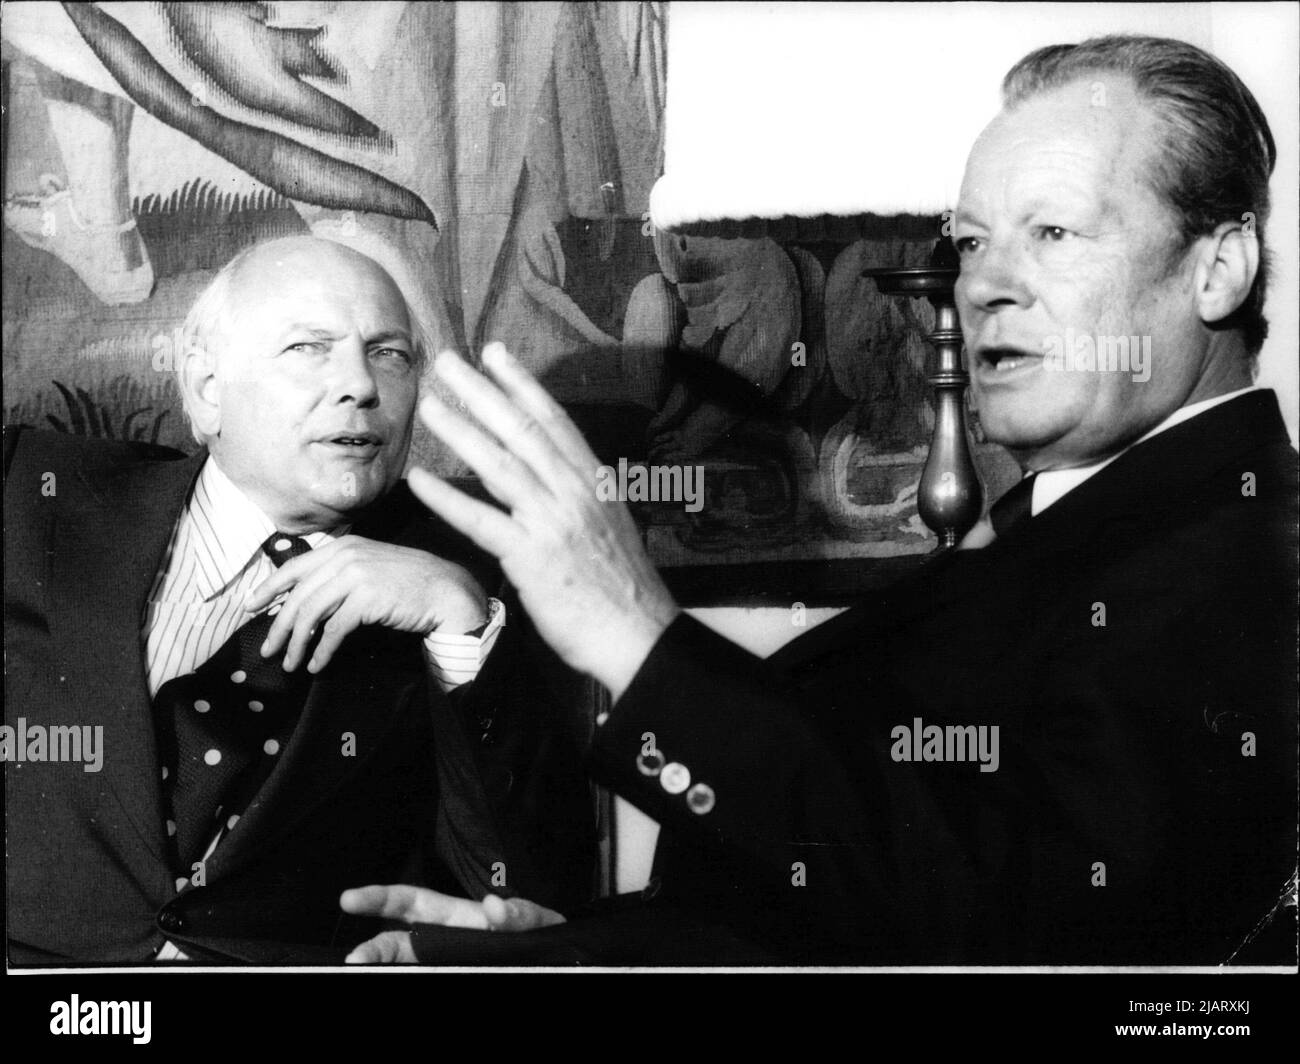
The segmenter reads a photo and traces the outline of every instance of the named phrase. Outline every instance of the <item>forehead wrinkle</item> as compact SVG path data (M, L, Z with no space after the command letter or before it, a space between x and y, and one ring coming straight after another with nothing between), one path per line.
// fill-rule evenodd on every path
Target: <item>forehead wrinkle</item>
M363 290L368 304L366 318L386 319L398 316L397 321L379 326L395 333L400 332L412 343L410 314L403 294L385 270L372 260L343 246L326 241L315 241L312 246L287 250L276 248L259 249L236 268L230 284L230 308L249 317L287 310L293 318L276 332L300 327L334 333L326 323L303 318L293 304L307 300L319 300L331 309L336 309L331 292L359 299ZM356 307L344 303L349 313Z
M1120 79L1108 107L1093 107L1079 96L1076 83L1026 99L999 115L981 135L972 152L973 169L968 168L968 180L962 197L981 209L990 194L1013 200L1041 181L1048 187L1044 193L1030 193L1031 206L1037 206L1059 192L1063 200L1075 196L1107 217L1122 219L1137 206L1121 193L1134 183L1141 189L1140 196L1154 205L1158 202L1142 165L1159 146L1158 119Z
M340 335L337 330L333 330L323 326L303 321L295 321L285 325L283 332L290 332L299 331L315 338L336 338Z

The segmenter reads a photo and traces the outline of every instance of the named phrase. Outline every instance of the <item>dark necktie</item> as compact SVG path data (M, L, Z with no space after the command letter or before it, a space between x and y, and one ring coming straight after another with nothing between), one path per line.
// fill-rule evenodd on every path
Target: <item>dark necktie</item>
M1030 473L1000 497L990 510L990 521L997 536L1002 537L1017 524L1031 516L1033 485L1037 473Z
M169 811L167 828L178 876L188 878L218 830L232 828L271 772L300 714L312 678L303 668L286 674L279 658L264 659L259 652L275 617L267 610L240 627L212 657L191 673L170 680L160 688L154 700L165 801ZM260 547L277 566L311 549L304 539L277 532Z

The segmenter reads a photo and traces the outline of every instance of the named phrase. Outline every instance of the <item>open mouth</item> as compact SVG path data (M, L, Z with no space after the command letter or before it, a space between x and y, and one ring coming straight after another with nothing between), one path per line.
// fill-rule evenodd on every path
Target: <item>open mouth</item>
M979 351L976 357L981 368L991 369L995 375L1030 366L1036 367L1042 363L1043 356L1039 353L1034 353L1011 347L990 347Z
M372 450L382 446L383 440L377 434L366 432L356 434L341 433L319 441L327 445L353 450Z

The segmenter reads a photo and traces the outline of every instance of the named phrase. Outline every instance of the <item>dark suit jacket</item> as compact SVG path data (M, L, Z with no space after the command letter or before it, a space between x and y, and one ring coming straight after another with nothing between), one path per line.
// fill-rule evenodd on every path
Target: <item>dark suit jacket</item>
M446 697L427 678L419 637L370 626L354 633L312 685L303 713L259 803L206 863L206 886L176 896L166 852L154 728L138 632L147 594L204 454L188 458L154 447L21 430L5 434L5 555L6 724L103 726L105 748L100 772L85 772L81 764L15 763L5 765L9 956L12 963L147 963L167 936L197 959L261 963L335 962L381 925L343 916L337 905L340 890L369 883L417 882L458 893L523 893L565 907L590 895L593 817L576 737L557 722L572 719L535 643L525 644L526 618L517 606L478 680ZM419 506L403 485L354 526L355 534L420 547L461 562L486 577L481 557ZM341 756L345 731L356 735L356 756Z
M660 903L730 926L788 963L1222 963L1272 907L1296 861L1296 460L1271 392L1233 399L1135 447L1052 506L983 550L950 553L760 662L686 617L666 632L597 735L592 755L596 774L665 825L656 858ZM998 771L980 773L978 763L896 762L894 727L924 725L999 726ZM664 759L687 770L646 774L646 732ZM713 791L713 807L690 789L699 782ZM1272 959L1295 963L1294 940Z

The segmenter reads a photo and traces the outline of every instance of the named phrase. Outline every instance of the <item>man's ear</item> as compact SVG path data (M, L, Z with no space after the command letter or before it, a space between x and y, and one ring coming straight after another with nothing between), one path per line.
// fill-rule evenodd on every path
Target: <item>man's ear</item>
M1208 325L1225 319L1244 303L1248 296L1260 265L1260 249L1255 227L1246 223L1225 222L1216 227L1213 233L1199 240L1194 278L1194 293L1200 319Z
M181 365L177 377L185 408L197 432L204 437L216 437L219 433L221 388L216 374L217 358L211 345L197 342L188 342L180 353Z

